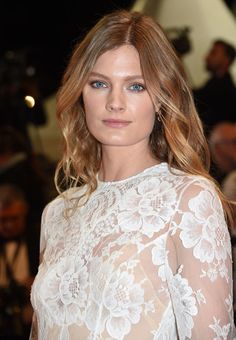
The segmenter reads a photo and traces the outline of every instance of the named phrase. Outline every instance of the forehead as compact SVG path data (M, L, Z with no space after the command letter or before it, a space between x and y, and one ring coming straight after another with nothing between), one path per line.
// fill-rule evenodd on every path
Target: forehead
M20 215L24 213L25 213L25 203L22 201L16 201L18 200L12 202L12 203L5 207L0 207L0 217L10 216L15 215Z
M119 68L130 69L130 72L131 71L135 69L141 72L140 59L139 54L135 47L131 45L123 45L119 47L105 52L101 55L98 58L93 68L93 71L98 71L101 69L109 71L109 70L113 69L121 69Z
M236 141L236 126L233 124L230 125L218 127L218 129L216 129L212 136L212 140L218 143L218 142L225 141Z
M210 51L211 56L212 55L216 55L225 56L225 49L223 45L219 43L217 43L213 45Z

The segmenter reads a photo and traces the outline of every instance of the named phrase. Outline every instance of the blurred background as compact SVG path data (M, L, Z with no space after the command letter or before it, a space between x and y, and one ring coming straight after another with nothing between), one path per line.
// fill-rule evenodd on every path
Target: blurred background
M0 115L9 115L9 106L16 116L17 104L19 107L22 103L18 97L19 92L24 92L19 95L29 96L25 103L28 108L35 105L33 110L27 112L27 117L17 118L16 124L21 125L21 130L28 119L27 129L30 135L35 151L44 154L54 161L58 159L60 150L58 131L54 119L54 95L57 89L72 48L75 42L82 38L86 31L105 13L116 8L129 8L134 1L128 0L113 1L102 0L100 1L80 1L74 2L62 1L55 6L49 2L39 1L28 2L22 1L14 3L7 1L2 2L0 14L0 86L3 99L0 103ZM13 102L18 101L12 109ZM47 117L44 117L43 108ZM36 102L32 103L33 98Z
M133 9L145 12L155 17L161 24L166 31L180 53L191 83L193 87L199 86L207 77L207 73L204 67L204 58L214 38L226 38L229 42L236 43L236 0L197 0L193 1L183 0L107 0L91 1L62 1L55 6L49 2L39 1L28 2L22 1L14 3L2 0L0 15L0 82L1 94L0 111L1 115L7 115L7 97L10 97L10 101L18 101L13 109L21 104L16 95L21 91L25 98L25 104L28 109L27 117L21 120L18 116L16 124L24 126L28 119L27 128L35 151L44 154L55 162L60 156L60 136L54 119L55 93L57 89L74 43L82 38L86 31L96 22L99 17L113 9L120 8ZM232 76L236 80L236 65L232 65ZM29 110L34 104L34 110Z

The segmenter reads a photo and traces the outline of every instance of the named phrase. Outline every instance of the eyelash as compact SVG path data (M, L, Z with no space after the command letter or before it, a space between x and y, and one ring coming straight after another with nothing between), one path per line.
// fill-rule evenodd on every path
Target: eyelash
M107 86L104 82L100 81L91 81L90 83L91 87L95 88L95 89L107 87ZM97 84L103 85L101 86L97 86Z
M141 92L145 90L145 88L143 84L135 83L130 86L131 87L139 87L139 89L135 88L137 89L133 89L134 92Z
M139 83L135 83L131 85L128 88L133 92L141 92L145 90L146 89L144 85ZM90 86L95 89L106 88L107 86L107 84L105 82L97 80L90 82ZM136 89L133 88L136 87ZM138 86L138 90L137 88Z

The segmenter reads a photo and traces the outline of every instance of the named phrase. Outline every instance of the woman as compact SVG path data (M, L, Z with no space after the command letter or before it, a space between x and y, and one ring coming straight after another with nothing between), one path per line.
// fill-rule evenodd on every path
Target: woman
M233 329L231 255L230 238L223 210L227 213L227 204L207 172L208 156L205 138L181 64L159 25L151 18L139 13L130 13L122 10L105 15L75 48L58 94L57 112L65 140L64 155L56 173L57 187L71 186L45 208L42 219L41 240L41 266L32 288L32 302L35 314L31 338L72 340L77 339L232 339Z

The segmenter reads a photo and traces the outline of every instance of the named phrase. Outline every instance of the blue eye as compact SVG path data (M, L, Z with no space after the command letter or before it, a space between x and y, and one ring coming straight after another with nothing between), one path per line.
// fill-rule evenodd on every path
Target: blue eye
M106 86L106 84L104 82L100 81L92 81L91 84L92 87L95 88L105 88Z
M145 90L145 87L142 85L137 83L132 85L131 84L130 89L135 92L140 92Z

